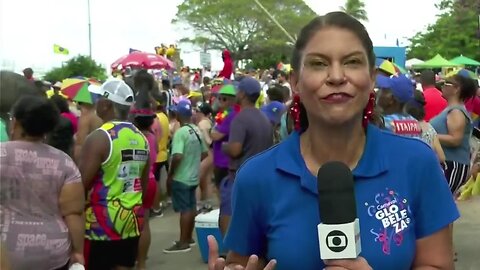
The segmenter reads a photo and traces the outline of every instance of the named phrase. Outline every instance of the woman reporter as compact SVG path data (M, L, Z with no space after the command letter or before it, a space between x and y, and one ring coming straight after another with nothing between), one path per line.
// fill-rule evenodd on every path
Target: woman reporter
M364 26L357 20L342 12L334 12L314 19L302 29L296 42L292 58L292 72L290 82L295 96L292 114L296 131L280 144L246 162L237 173L232 196L233 216L224 242L229 251L226 261L216 257L214 240L210 237L211 252L209 270L222 269L227 265L228 269L349 269L353 270L374 269L402 270L407 269L453 269L452 240L448 232L448 226L460 216L452 198L437 158L429 146L418 140L398 136L381 130L367 121L372 118L374 105L375 59L372 42ZM321 222L318 211L317 171L322 165L330 161L340 161L351 167L355 180L355 190L362 248L361 256L353 260L334 260L324 261L320 260L316 226Z

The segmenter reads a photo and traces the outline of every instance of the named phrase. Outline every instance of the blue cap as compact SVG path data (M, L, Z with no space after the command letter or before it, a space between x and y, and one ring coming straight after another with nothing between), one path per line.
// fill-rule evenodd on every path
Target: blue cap
M265 114L270 121L275 124L279 124L281 120L281 118L283 114L286 110L286 105L280 102L276 101L272 101L272 102L268 104L261 107L261 111Z
M391 85L390 77L388 77L384 75L377 75L376 78L376 87L380 89L390 89Z
M376 83L378 88L383 89L388 89L392 91L393 96L401 102L405 103L413 99L414 95L414 89L411 80L401 73L400 75L393 75L389 77L379 75L376 79Z
M457 74L457 75L461 76L465 78L471 78L470 74L469 73L466 69L462 69L458 71Z
M251 95L258 94L261 92L261 86L259 82L255 79L251 77L247 76L240 81L237 87L238 91L242 91L243 92L247 95Z
M171 112L172 111L179 115L179 116L190 117L192 116L192 107L190 102L186 100L180 100L177 104L172 106L171 108Z

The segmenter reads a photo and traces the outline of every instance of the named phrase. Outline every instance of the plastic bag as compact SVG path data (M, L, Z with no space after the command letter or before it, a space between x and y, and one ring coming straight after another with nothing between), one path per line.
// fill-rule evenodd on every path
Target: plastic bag
M479 174L477 174L475 181L472 176L463 187L460 195L457 200L467 200L474 196L479 196L480 194L480 172Z

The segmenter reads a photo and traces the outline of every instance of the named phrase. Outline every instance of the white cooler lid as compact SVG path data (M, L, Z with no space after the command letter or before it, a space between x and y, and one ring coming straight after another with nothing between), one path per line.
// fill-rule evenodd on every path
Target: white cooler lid
M195 219L196 226L200 225L200 227L205 227L206 224L211 225L207 227L213 227L218 226L218 221L220 210L218 209L217 209L210 211L210 212L197 215Z

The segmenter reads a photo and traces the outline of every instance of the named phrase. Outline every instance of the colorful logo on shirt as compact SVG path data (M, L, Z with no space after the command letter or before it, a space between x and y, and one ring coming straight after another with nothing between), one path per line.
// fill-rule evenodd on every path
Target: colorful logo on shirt
M385 192L377 193L373 202L365 202L365 207L367 208L367 212L369 216L377 220L378 226L370 230L370 233L375 236L375 241L381 245L383 253L387 255L391 254L391 247L392 245L400 246L403 242L403 232L410 226L411 220L411 211L407 199L401 197L398 193L386 187Z
M385 128L398 135L412 137L420 138L421 134L422 134L422 130L419 123L416 119L409 115L399 114L392 114L384 116L385 124Z
M394 133L396 134L403 135L417 136L421 134L421 128L417 120L393 120Z

